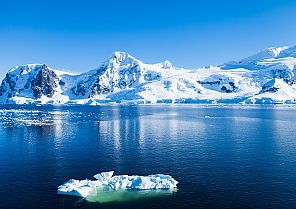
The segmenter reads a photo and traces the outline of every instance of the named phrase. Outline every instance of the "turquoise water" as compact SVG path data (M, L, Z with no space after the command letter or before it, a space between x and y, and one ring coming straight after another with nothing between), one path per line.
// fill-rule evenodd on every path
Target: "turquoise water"
M122 106L88 107L61 107L45 106L41 107L15 106L0 106L0 208L146 208L296 208L296 108L276 106L193 106L180 105L178 106ZM173 176L179 182L177 191L121 191L114 193L101 191L85 199L68 196L60 196L56 194L57 187L71 178L80 179L91 178L95 173L114 170L115 174L144 175L163 173Z
M112 203L116 202L119 203L132 201L136 201L146 199L151 199L162 198L166 196L170 196L174 194L174 192L177 192L177 189L161 190L126 190L128 189L122 190L107 190L103 188L97 188L96 191L89 194L86 199L87 201L96 203Z

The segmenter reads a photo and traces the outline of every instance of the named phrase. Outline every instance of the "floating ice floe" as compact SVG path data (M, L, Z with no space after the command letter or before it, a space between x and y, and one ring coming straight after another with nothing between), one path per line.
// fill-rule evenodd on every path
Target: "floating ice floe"
M104 172L94 175L95 180L77 180L71 179L58 187L57 192L59 194L66 195L70 195L82 197L87 197L91 192L96 191L97 188L104 188L114 190L126 189L133 190L146 190L167 189L171 189L176 188L178 183L175 179L168 175L160 174L145 176L132 175L132 176L125 175L121 175L113 176L114 170L109 172Z

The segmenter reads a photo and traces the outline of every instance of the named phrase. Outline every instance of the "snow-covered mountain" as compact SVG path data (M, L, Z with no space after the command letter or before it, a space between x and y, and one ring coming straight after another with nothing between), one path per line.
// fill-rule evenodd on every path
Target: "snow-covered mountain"
M0 86L0 104L85 104L92 105L108 103L296 103L296 47L286 47L276 48L272 47L264 50L256 54L239 61L225 63L221 66L201 68L192 70L174 67L168 60L157 64L146 64L124 52L116 52L104 63L98 68L82 74L73 74L53 69L44 64L33 64L14 67L7 73Z

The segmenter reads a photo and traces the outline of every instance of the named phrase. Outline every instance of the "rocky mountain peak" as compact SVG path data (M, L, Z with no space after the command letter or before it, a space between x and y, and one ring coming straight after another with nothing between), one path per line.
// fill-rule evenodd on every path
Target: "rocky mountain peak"
M118 63L116 64L131 62L138 62L140 61L136 59L126 52L124 52L116 51L116 53L115 51L109 59L108 62L111 63Z

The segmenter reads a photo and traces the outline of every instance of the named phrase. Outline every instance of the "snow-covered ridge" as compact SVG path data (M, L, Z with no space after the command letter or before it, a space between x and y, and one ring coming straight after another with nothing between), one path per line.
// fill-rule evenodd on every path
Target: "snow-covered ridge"
M177 187L178 182L169 175L160 174L145 176L140 176L134 175L130 176L126 175L121 175L113 176L114 171L110 171L108 172L104 172L94 175L95 180L77 180L71 179L58 187L57 192L59 194L66 195L70 195L82 197L87 197L91 192L95 192L99 188L104 188L104 190L120 190L124 189L135 190L145 190L168 189L172 189Z
M163 103L296 103L296 86L295 82L296 64L296 47L271 47L239 61L229 62L220 66L203 68L192 70L174 67L171 62L167 61L155 64L146 64L125 52L114 52L111 57L96 69L80 74L69 73L53 69L44 64L32 64L15 67L8 71L0 86L0 104L7 104L77 104L96 105L110 103L135 103L140 104ZM276 91L264 91L272 83L280 88Z

